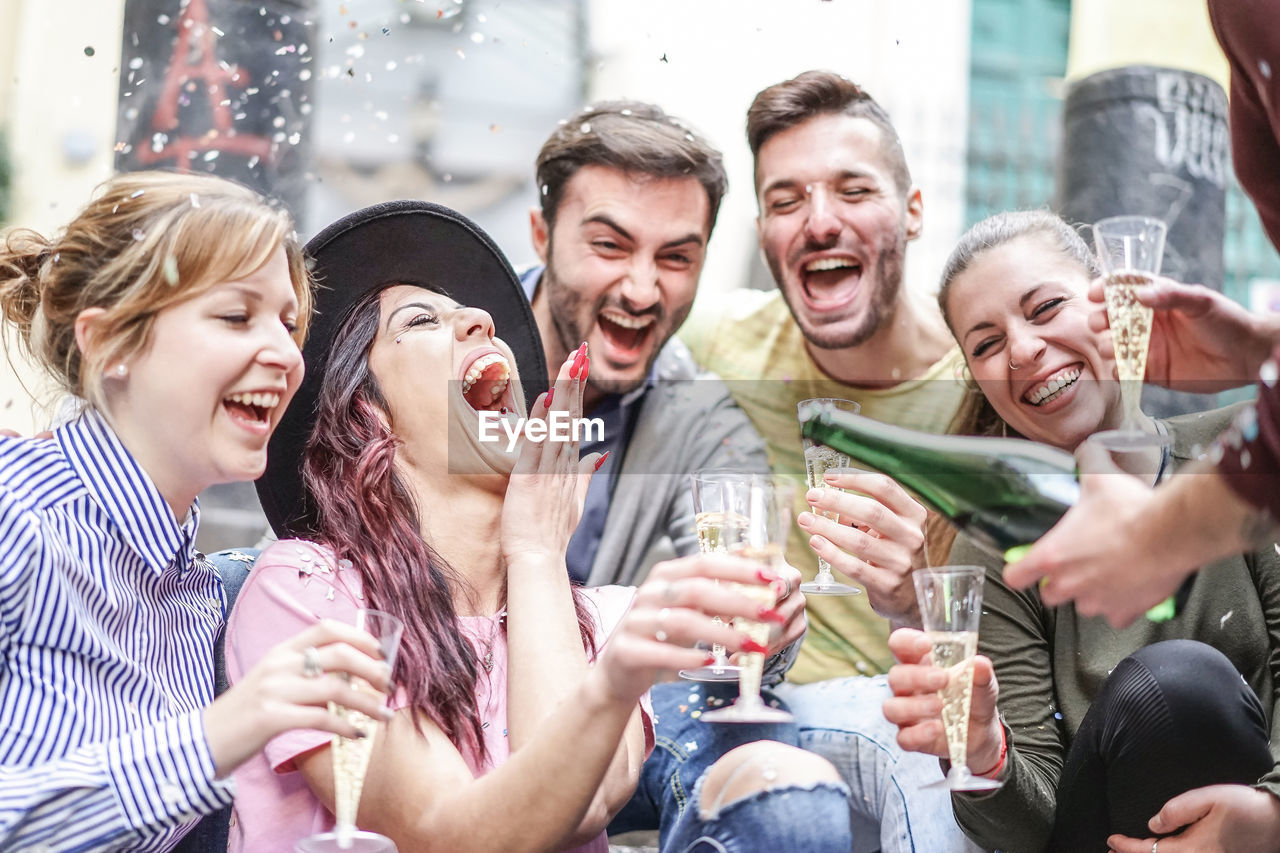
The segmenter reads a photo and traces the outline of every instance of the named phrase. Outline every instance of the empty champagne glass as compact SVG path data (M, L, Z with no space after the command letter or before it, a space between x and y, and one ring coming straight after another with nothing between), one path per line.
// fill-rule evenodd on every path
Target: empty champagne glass
M944 787L954 791L985 791L1000 788L1000 783L972 773L967 764L967 743L973 682L973 671L981 612L984 569L979 566L945 566L914 571L913 576L923 627L932 644L932 664L948 672L948 684L938 692L943 704L942 717L951 766L946 778L922 786L926 788Z
M783 553L790 528L796 488L784 478L756 475L750 481L745 525L726 527L723 532L728 552L757 561L777 572L784 563ZM701 719L712 722L756 723L785 722L793 720L791 713L766 705L760 694L765 654L761 652L739 652L739 697L732 705L702 713ZM732 626L763 647L769 646L772 631L770 623L734 616ZM777 605L777 589L771 584L725 583L729 587L771 608Z
M745 525L751 473L725 468L701 469L692 475L692 492L699 548L702 553L725 553L727 548L724 530L728 527L741 527ZM740 667L728 661L723 644L712 644L713 663L697 668L682 670L678 674L684 678L697 681L733 681L738 679Z
M825 482L824 475L829 469L848 468L851 463L850 456L807 438L802 438L808 489L835 488ZM836 580L827 561L818 555L818 571L814 579L801 584L799 589L807 595L860 595L862 590ZM802 424L823 409L833 409L855 414L861 410L858 402L835 398L811 398L798 402L797 408L798 419ZM837 513L821 512L811 505L810 511L837 522L839 518Z
M1094 223L1093 231L1100 267L1105 279L1104 291L1124 412L1123 428L1114 432L1111 440L1130 450L1167 444L1167 437L1142 431L1138 426L1142 388L1145 375L1154 309L1143 305L1137 299L1136 288L1151 284L1160 270L1167 230L1163 220L1144 216L1113 216Z
M346 738L334 735L331 742L333 762L336 827L333 831L310 836L297 842L294 849L299 853L396 853L397 848L392 840L378 833L361 831L356 828L356 817L363 784L375 737L380 728L377 721L364 714L330 703L330 711L345 717L366 734L360 738ZM393 667L403 629L403 623L393 615L373 609L358 609L354 615L354 625L375 637L387 663ZM358 688L363 682L352 684Z

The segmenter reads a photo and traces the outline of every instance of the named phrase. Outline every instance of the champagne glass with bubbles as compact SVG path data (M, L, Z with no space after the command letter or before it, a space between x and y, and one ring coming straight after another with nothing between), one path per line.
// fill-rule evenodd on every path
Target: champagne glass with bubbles
M828 470L847 468L852 464L849 456L806 437L802 439L808 489L837 488L825 482L824 475ZM813 580L801 584L800 590L807 595L860 595L861 590L836 580L827 561L818 555L818 571ZM797 407L798 418L801 424L824 409L858 414L860 407L857 402L836 398L811 398L798 402ZM837 522L840 516L836 513L820 512L810 505L810 511Z
M363 784L374 741L379 729L378 722L362 713L330 703L330 711L348 719L366 735L360 738L346 738L334 735L331 742L333 762L336 828L331 832L313 835L296 842L295 853L396 853L397 848L392 840L378 833L357 830L356 817ZM358 609L353 617L355 626L373 636L378 642L386 662L393 667L403 629L403 623L393 615L373 609ZM364 682L352 683L358 689Z
M782 477L754 475L750 482L745 525L726 527L723 532L728 552L760 562L777 573L784 563L783 553L791 523L795 486ZM741 669L739 676L739 697L733 704L702 713L701 719L710 722L752 723L786 722L794 719L789 712L766 705L760 694L765 652L738 652ZM733 627L763 647L768 647L773 632L769 622L734 616ZM726 586L771 608L777 605L777 589L771 584L746 584L725 582Z
M726 553L728 541L738 538L724 531L745 527L751 476L749 472L726 468L701 469L692 475L692 492L699 549L701 553ZM733 681L738 679L740 667L729 661L723 644L712 644L713 662L705 666L679 671L681 677L696 681Z
M932 644L932 664L948 672L948 683L938 692L942 702L942 717L951 766L946 778L921 786L928 788L944 787L954 791L989 791L1000 787L1000 783L972 773L967 764L968 735L974 668L982 601L984 570L981 566L946 566L937 568L916 570L913 575L923 628Z
M1094 223L1093 231L1100 267L1105 279L1104 292L1124 410L1122 429L1107 431L1098 438L1108 449L1131 450L1167 444L1167 438L1157 434L1144 432L1137 427L1154 311L1137 300L1136 288L1151 284L1160 270L1168 227L1162 220L1144 216L1113 216Z

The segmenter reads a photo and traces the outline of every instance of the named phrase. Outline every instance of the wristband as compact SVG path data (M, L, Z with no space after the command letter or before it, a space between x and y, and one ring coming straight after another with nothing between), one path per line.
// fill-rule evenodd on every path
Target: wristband
M1000 728L1001 736L1001 747L998 761L993 768L984 772L975 772L974 775L980 776L991 779L996 779L1004 768L1007 756L1007 741L1003 724Z

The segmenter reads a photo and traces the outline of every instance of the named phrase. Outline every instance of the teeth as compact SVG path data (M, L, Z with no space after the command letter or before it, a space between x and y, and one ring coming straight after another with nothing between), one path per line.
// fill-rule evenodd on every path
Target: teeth
M500 353L490 353L480 357L471 365L463 379L463 393L468 392L472 386L480 377L487 368L495 364L502 364L504 369L497 379L502 384L493 386L497 388L505 388L506 382L510 375L510 367L506 359Z
M273 408L279 404L280 395L274 392L252 393L239 392L228 396L227 400L240 404L269 409Z
M1076 367L1063 370L1051 377L1040 385L1025 394L1024 399L1033 405L1039 406L1052 399L1056 399L1059 393L1077 381L1081 373L1081 369Z
M805 271L810 272L823 271L844 268L852 268L856 265L850 260L841 258L828 258L813 261L805 265Z
M633 329L640 329L645 328L651 324L654 320L653 316L636 317L626 314L611 312L601 312L601 316L608 321L624 328Z

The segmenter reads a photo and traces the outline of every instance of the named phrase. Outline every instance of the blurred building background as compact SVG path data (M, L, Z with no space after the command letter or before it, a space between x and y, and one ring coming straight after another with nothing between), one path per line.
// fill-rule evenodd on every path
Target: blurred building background
M742 0L269 0L201 0L212 19L214 59L260 50L276 56L294 83L270 101L282 110L270 141L275 157L296 153L304 188L294 203L306 235L357 207L392 198L420 197L458 208L487 228L517 267L534 259L528 235L533 156L556 122L590 100L624 96L654 101L699 129L724 152L731 179L702 281L702 299L739 286L772 286L756 252L750 155L742 132L746 108L757 90L809 68L831 68L864 85L894 116L925 203L925 235L910 248L906 278L923 299L933 290L942 261L965 226L994 211L1051 204L1067 81L1104 68L1136 62L1188 68L1225 82L1225 64L1213 40L1202 0ZM133 143L126 99L164 69L165 56L142 56L165 27L175 31L192 0L127 0L111 0L0 0L0 202L4 221L53 230L73 214ZM1242 302L1280 287L1280 258L1263 236L1252 207L1231 181L1227 203L1225 291ZM241 545L256 539L262 523L250 485L207 495L203 546ZM47 422L49 397L21 364L0 376L0 424L27 431ZM243 87L224 99L243 116L250 96ZM195 158L192 167L220 171L217 156ZM142 27L137 9L155 12ZM249 81L255 90L279 80ZM234 31L218 22L235 17Z

